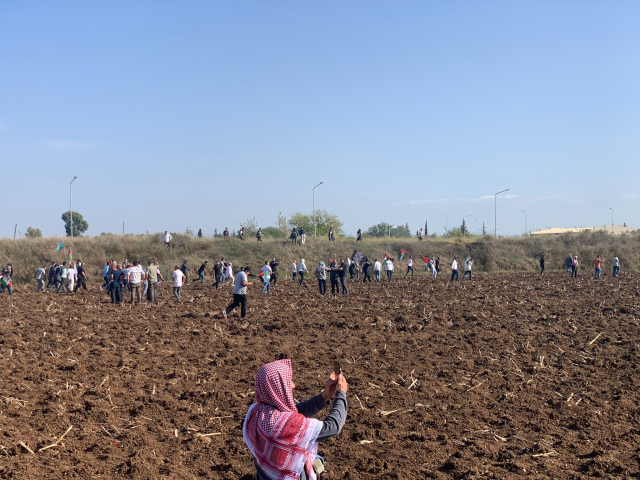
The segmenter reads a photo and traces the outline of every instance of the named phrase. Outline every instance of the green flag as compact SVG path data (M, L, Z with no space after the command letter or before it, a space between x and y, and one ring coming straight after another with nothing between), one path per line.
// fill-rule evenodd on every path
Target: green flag
M60 241L60 242L56 250L55 251L56 253L61 250L64 249L63 241Z

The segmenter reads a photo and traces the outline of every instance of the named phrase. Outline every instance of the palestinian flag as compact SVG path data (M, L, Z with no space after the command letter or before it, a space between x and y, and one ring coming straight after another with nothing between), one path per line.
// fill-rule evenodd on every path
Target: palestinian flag
M72 253L71 248L69 248L68 257L68 261L71 261L72 259Z
M425 264L428 264L430 261L430 259L426 257L423 257L423 260Z
M388 254L385 254L383 261L381 265L384 266L385 264L389 259L390 258Z
M64 246L62 241L60 241L59 244L54 253L56 253L60 250L64 249Z
M401 250L400 251L399 257L398 259L399 261L402 260L403 257L406 252L407 251Z
M466 258L465 261L465 263L471 260L472 260L470 253Z
M0 286L5 287L5 288L11 286L11 282L10 277L6 276L2 276L1 278L0 276Z

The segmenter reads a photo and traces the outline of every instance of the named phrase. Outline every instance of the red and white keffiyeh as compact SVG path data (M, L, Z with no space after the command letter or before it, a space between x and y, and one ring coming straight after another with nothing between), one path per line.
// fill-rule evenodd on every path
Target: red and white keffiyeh
M249 409L243 427L243 437L257 464L273 480L298 480L304 467L308 480L315 480L316 476L313 470L312 463L316 457L318 445L316 441L323 424L320 420L308 418L298 413L292 391L292 367L289 358L269 363L260 367L256 376L255 387L256 402Z

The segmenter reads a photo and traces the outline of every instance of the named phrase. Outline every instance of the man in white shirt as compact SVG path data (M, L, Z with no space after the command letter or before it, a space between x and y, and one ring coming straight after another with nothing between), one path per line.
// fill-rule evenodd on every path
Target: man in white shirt
M173 281L173 291L177 301L180 302L181 300L180 295L180 291L183 284L184 279L186 278L184 274L178 266L174 266L174 271L172 275Z
M391 282L392 276L394 270L394 266L393 261L390 257L385 264L385 269L387 273L388 281Z
M292 280L295 280L297 276L297 265L295 260L294 260L291 266L292 276Z
M451 267L452 273L450 281L453 281L454 279L459 280L458 265L458 261L457 263L458 257L456 256L455 255L451 265Z
M377 282L379 282L381 278L381 264L377 259L374 260L374 265L373 265L375 277Z
M127 281L128 281L131 295L131 304L137 303L141 303L142 297L142 286L143 270L138 261L133 261L133 267L128 268Z
M67 277L69 292L72 293L75 285L76 276L76 273L75 264L74 266L70 266L67 270Z
M233 275L233 265L230 261L227 266L225 271L226 283L228 285L235 286L235 283Z
M408 260L408 266L407 271L405 275L405 278L408 274L410 270L411 272L412 277L414 274L413 262L412 255L411 255Z
M470 255L469 255L465 261L465 270L463 276L463 281L466 277L468 273L470 280L472 280L472 259Z
M172 236L167 232L169 231L165 231L163 236L162 239L164 244L167 248L171 248L171 244L170 243L172 239Z
M41 268L37 269L35 273L35 277L38 283L38 286L36 292L44 291L45 284L44 283L44 278L46 271L46 267L44 264Z
M251 271L250 267L245 267L243 271L238 272L236 279L235 286L233 290L233 301L226 309L222 311L222 314L226 319L228 314L232 312L237 306L241 306L241 317L246 318L247 298L247 287L253 284L248 281L248 276Z

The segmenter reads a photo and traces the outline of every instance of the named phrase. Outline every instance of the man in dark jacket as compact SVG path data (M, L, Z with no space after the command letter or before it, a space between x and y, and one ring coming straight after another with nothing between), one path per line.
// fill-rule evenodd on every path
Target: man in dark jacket
M50 291L53 286L54 286L55 282L55 277L57 265L54 261L50 268L48 276L48 283L47 287Z
M192 271L187 265L187 260L184 260L182 265L180 269L181 270L185 277L185 285L188 285L188 273L186 272Z
M275 256L269 264L270 267L272 271L270 283L274 286L277 284L277 268L279 264L278 263Z
M369 269L371 265L371 264L367 258L364 263L362 269L364 277L363 282L363 283L367 281L367 277L370 283L372 281L371 277L369 273Z
M293 227L291 232L290 237L292 244L297 245L298 232L296 228L294 227Z
M565 265L567 269L567 273L572 273L573 261L573 259L571 255L569 255L566 260L565 263Z
M351 262L351 263L348 268L350 277L350 280L352 280L356 277L357 269L355 262Z
M205 261L201 266L198 271L199 278L197 279L200 280L203 285L204 281L204 276L205 270L208 265L208 261Z
M214 266L214 276L216 281L213 285L217 290L218 288L223 276L222 271L221 262L216 262Z
M330 281L331 285L332 295L340 292L340 288L338 283L339 273L340 275L340 270L335 260L332 260L329 267L330 275Z
M78 261L77 272L77 278L78 280L73 292L75 292L82 286L86 292L87 289L86 284L86 282L87 278L84 265L81 261Z
M546 262L545 257L545 255L542 255L540 259L540 266L541 270L540 274L542 275L544 273L545 269Z
M345 295L349 293L346 284L346 280L348 271L348 267L346 265L345 261L341 261L340 270L340 283L342 287L342 291L343 295Z

